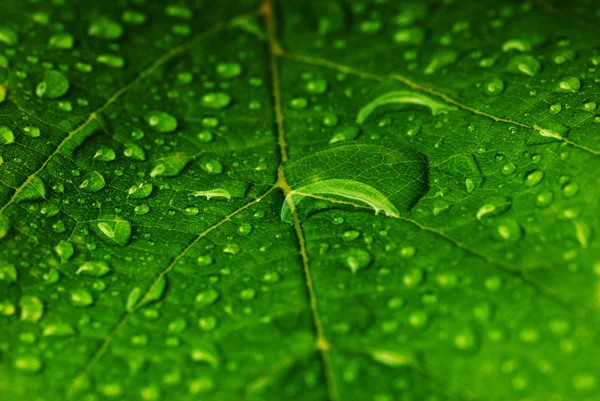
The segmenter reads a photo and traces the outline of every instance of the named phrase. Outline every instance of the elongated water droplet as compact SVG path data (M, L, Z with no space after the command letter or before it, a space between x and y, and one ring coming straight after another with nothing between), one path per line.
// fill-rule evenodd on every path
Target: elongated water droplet
M106 17L100 17L95 20L91 24L88 29L88 35L104 39L111 40L117 39L122 36L123 30L121 25L114 21Z
M204 107L214 109L222 109L228 106L231 102L231 96L223 92L214 92L210 93L204 95L201 100L201 103Z
M41 133L39 128L34 126L28 126L23 129L23 131L24 133L29 136L35 138L40 137Z
M357 115L356 121L358 124L362 124L376 108L386 105L394 104L399 106L414 105L429 107L433 116L456 110L456 107L435 100L430 97L418 92L410 91L392 91L378 97L363 107L362 107Z
M544 176L544 172L541 170L535 170L528 172L525 176L524 183L526 187L532 187L536 185L541 182Z
M140 183L140 184L130 187L128 191L128 197L135 199L142 199L146 198L152 193L153 189L153 184L147 183Z
M107 275L111 270L107 262L103 261L88 261L81 265L78 269L76 273L77 274L94 277L101 277Z
M195 191L192 195L197 197L202 196L206 197L207 201L214 197L219 197L226 198L227 200L231 199L231 195L230 194L227 190L223 189L212 189L214 190L200 191Z
M229 79L234 78L240 75L242 71L240 64L236 63L219 63L216 69L217 73L221 78L225 79Z
M4 238L10 229L10 221L8 217L4 213L0 213L0 239Z
M73 36L67 33L61 33L52 36L49 40L48 46L51 48L64 50L68 50L72 48L74 44Z

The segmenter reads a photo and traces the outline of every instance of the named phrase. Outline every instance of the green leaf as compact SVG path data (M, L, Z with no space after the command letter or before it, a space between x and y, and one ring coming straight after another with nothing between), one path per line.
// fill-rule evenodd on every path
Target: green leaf
M597 5L590 1L502 1L206 0L93 2L81 0L2 1L0 31L0 400L224 400L390 401L425 400L593 401L600 392L600 110L600 44Z

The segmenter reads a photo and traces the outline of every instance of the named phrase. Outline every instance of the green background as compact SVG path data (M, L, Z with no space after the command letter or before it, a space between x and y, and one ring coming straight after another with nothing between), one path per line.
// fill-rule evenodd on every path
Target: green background
M595 106L600 92L600 14L592 1L282 1L164 1L2 0L0 26L0 396L1 400L308 400L439 401L443 400L550 401L598 400L600 391L600 244L599 240L600 118ZM367 106L374 109L362 122L356 115ZM282 222L282 209L292 217Z

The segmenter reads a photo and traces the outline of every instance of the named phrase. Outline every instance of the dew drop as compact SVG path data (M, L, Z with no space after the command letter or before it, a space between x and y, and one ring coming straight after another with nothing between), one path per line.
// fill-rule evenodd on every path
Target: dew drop
M150 127L155 131L163 133L170 132L174 131L178 125L176 118L169 114L165 112L159 111L154 111L148 115L147 120Z
M79 289L74 289L70 294L70 301L73 306L78 307L86 307L91 305L95 301L91 293L85 289L81 288Z
M562 78L554 92L561 93L573 93L577 92L581 88L581 84L579 79L575 77L571 76L567 76L567 77Z
M222 109L228 106L231 102L231 96L223 92L213 92L204 95L201 100L202 106L212 109Z
M49 40L48 47L55 49L68 50L72 48L74 44L73 36L67 33L61 33L52 36Z
M495 78L488 82L485 86L486 92L491 95L495 95L499 94L503 92L505 86L503 81L497 78Z
M123 34L123 30L120 24L106 17L101 17L94 20L88 29L88 35L99 38L110 40L118 39Z
M82 182L79 186L79 188L83 189L88 192L96 192L102 189L105 185L105 181L103 175L97 171L92 171L83 176L84 180Z
M216 68L216 71L220 78L227 79L238 77L242 73L242 68L240 64L231 62L226 63L219 63Z
M218 161L214 159L206 159L200 163L200 166L202 170L209 174L220 174L223 172L223 168L222 164Z
M47 97L51 99L55 99L60 97L67 93L70 87L70 83L66 76L60 72L55 70L50 70L45 72L43 80L37 85L36 90L36 95L39 97Z
M507 69L511 72L524 74L529 76L533 76L537 74L541 69L541 63L534 57L530 55L519 55L512 58L509 62Z
M14 142L14 135L13 131L9 128L5 126L0 126L0 145L6 145L10 144Z
M102 277L110 273L111 270L107 262L103 261L88 261L81 265L78 269L76 273L77 275L81 275L93 277Z
M42 302L38 297L34 296L22 296L19 302L19 305L21 309L21 314L20 319L27 322L36 323L42 318L44 311L44 306Z
M344 260L345 265L354 275L359 269L363 269L369 266L372 261L372 257L371 254L364 250L358 248L354 248L347 252Z
M74 253L74 249L73 245L69 242L64 240L61 240L54 248L56 253L61 259L61 261L66 262L72 257Z
M532 187L540 183L542 180L544 176L544 172L541 170L532 170L525 175L524 179L524 183L526 187Z

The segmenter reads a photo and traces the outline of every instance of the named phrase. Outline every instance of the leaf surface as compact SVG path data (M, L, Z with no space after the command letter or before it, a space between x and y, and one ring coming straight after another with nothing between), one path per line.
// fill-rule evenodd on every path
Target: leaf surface
M598 16L595 2L443 1L158 1L3 0L0 33L0 400L294 400L365 401L451 400L594 401L600 391L600 213L599 64Z

